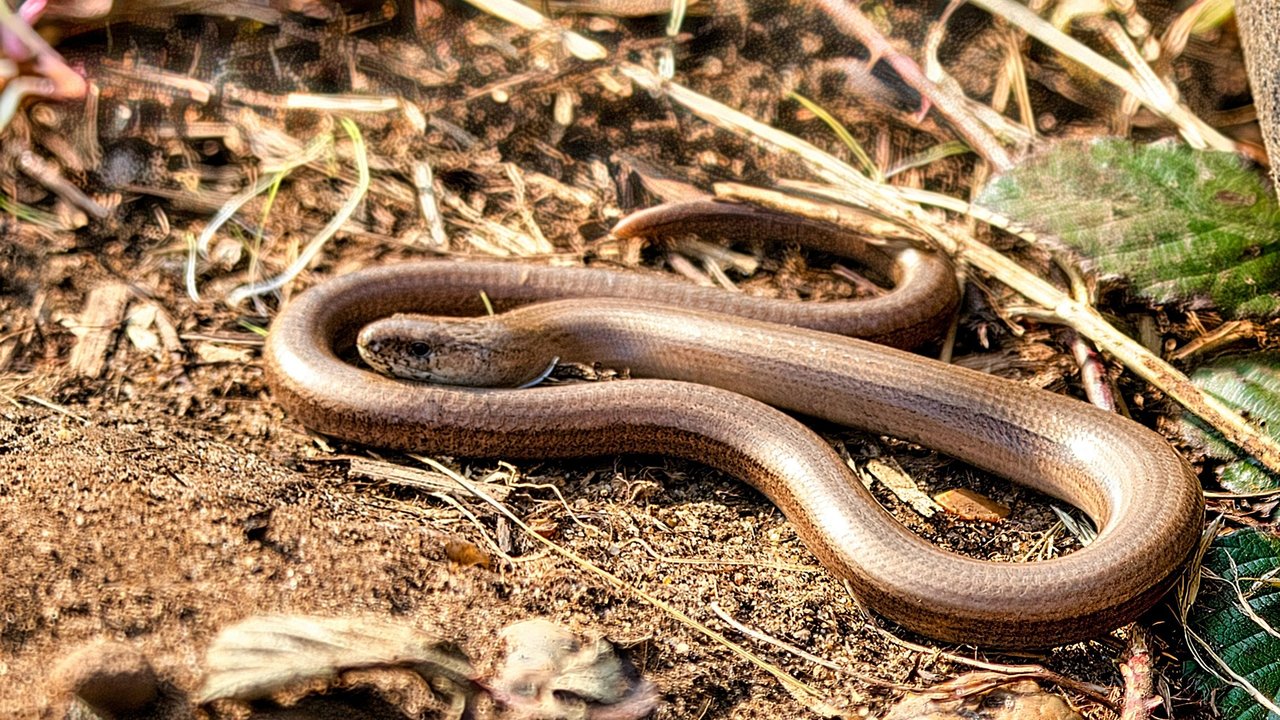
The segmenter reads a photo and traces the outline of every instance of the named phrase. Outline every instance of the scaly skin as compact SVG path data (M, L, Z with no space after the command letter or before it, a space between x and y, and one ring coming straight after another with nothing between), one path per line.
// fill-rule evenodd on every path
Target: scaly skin
M617 274L498 264L426 263L366 270L329 281L300 295L277 317L267 342L264 365L276 400L303 423L322 433L373 445L468 456L565 457L633 452L670 454L706 463L750 482L780 507L818 558L833 574L847 579L869 607L919 633L942 640L1000 647L1044 647L1087 639L1134 619L1164 593L1200 536L1204 502L1194 471L1160 436L1136 423L1068 398L848 337L692 308L687 297L673 305L617 298ZM771 405L916 442L1077 505L1091 516L1100 530L1098 540L1080 551L1044 563L992 563L943 552L902 527L881 509L830 448L804 426ZM508 307L558 296L586 298L529 305L493 318L462 321L468 341L489 334L522 342L497 354L541 371L551 357L629 367L640 380L514 390L449 388L383 377L344 363L335 350L349 347L357 330L373 320L413 310L450 315L464 314L479 288ZM844 303L855 324L880 337L916 309L899 305L913 294L900 288L883 303ZM456 320L411 319L398 333L421 323L441 351ZM831 322L825 312L792 317ZM411 334L385 346L417 340Z

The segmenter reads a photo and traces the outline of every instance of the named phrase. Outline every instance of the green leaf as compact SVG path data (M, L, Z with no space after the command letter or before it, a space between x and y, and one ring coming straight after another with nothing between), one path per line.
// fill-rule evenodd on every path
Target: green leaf
M1013 222L1057 236L1084 255L1103 276L1128 278L1136 294L1160 304L1178 301L1210 304L1238 316L1280 316L1280 207L1257 175L1232 154L1196 151L1180 146L1136 146L1121 140L1102 141L1061 143L993 181L979 197L979 204L1008 216Z
M1261 695L1276 703L1280 693L1280 640L1273 631L1280 623L1280 587L1274 578L1280 570L1280 535L1263 533L1253 529L1243 529L1217 538L1205 556L1199 597L1188 618L1188 628L1209 646L1192 645L1199 664L1189 663L1187 668L1206 696L1212 697L1221 717L1231 720L1261 720L1274 717L1239 681L1246 681ZM1228 673L1208 653L1215 655L1231 669ZM1245 613L1241 600L1242 595L1252 610Z
M1192 382L1210 395L1220 400L1266 430L1272 438L1280 441L1280 353L1257 353L1249 355L1221 358L1198 369L1191 376ZM1180 434L1210 457L1227 462L1221 469L1219 481L1222 486L1236 493L1256 493L1280 488L1280 479L1260 466L1251 458L1243 458L1216 432L1196 417L1184 412L1179 425Z

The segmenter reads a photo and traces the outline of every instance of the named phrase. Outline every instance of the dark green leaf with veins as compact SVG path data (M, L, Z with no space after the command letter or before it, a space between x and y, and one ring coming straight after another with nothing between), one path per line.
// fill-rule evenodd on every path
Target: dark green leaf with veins
M1273 316L1280 313L1280 212L1274 195L1234 154L1195 151L1181 146L1137 146L1121 140L1062 143L996 179L983 191L978 203L1036 231L1055 235L1080 252L1104 276L1127 278L1136 294L1160 304L1178 301L1212 305L1234 315Z
M1209 645L1209 649L1231 668L1231 672L1249 681L1260 694L1275 703L1280 693L1280 640L1242 610L1241 595L1260 620L1273 628L1280 627L1280 587L1275 580L1280 568L1280 536L1246 528L1217 538L1205 557L1200 594L1189 618L1189 629ZM1268 710L1233 680L1204 649L1199 648L1200 666L1187 663L1206 696L1213 698L1221 717L1236 720L1263 720L1269 716Z
M1258 353L1251 355L1221 358L1199 368L1191 376L1192 381L1208 394L1222 401L1262 428L1274 439L1280 441L1280 353ZM1259 466L1250 459L1240 459L1240 455L1215 432L1198 419L1184 412L1179 429L1185 439L1211 457L1228 462L1222 467L1219 482L1230 491L1241 493L1253 493L1280 489L1280 479Z

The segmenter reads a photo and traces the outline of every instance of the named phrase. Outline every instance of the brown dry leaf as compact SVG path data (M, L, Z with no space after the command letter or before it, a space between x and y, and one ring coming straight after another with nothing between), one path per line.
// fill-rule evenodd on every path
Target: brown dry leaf
M455 539L447 542L444 549L449 560L463 566L479 566L487 569L491 567L492 561L491 556L476 545L468 541Z
M206 652L206 680L195 701L202 704L221 699L248 700L266 697L308 681L332 682L342 672L355 669L399 667L414 670L431 682L433 688L454 700L465 701L472 693L472 669L469 660L444 639L409 626L372 619L329 618L301 616L254 616L222 630Z
M1021 680L1011 684L1003 685L987 692L966 697L956 697L960 692L941 698L937 697L936 689L919 694L908 694L896 703L885 716L885 720L1082 720L1082 716L1075 712L1061 696L1043 691L1034 680Z
M251 362L254 353L252 348L240 346L231 346L214 343L200 343L195 348L197 356L201 363L210 364L224 363L237 364L247 364Z
M948 512L964 520L987 522L993 523L1001 521L1009 515L1010 511L1009 507L968 488L953 488L937 494L933 499Z
M570 630L544 619L533 619L508 626L502 633L508 651L500 673L493 683L495 694L516 717L550 720L628 720L646 717L658 703L657 689L648 681L631 678L609 642L599 637L582 643Z

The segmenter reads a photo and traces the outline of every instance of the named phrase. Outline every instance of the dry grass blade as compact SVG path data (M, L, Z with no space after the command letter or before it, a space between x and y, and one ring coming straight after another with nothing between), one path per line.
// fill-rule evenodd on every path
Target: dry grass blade
M752 141L796 155L832 186L808 186L810 193L830 202L842 203L888 217L918 232L948 252L958 256L1056 315L1058 320L1094 342L1100 351L1108 352L1135 373L1220 432L1230 442L1274 472L1280 472L1280 444L1222 402L1198 389L1184 374L1111 325L1094 307L1077 301L973 237L942 226L911 201L922 193L872 182L845 163L808 142L760 122L721 103L675 83L666 82L642 67L624 64L622 71L651 92L662 92L707 121ZM1010 225L1002 217L954 198L948 205L1003 229ZM788 213L804 202L796 198L780 209ZM816 206L816 218L831 214L829 207ZM719 187L716 192L732 199L741 199L732 192Z
M846 127L842 124L822 106L797 92L792 91L790 97L801 104L805 109L812 113L831 129L841 141L853 154L873 182L883 182L885 178L864 148L856 140Z
M783 150L797 156L811 166L816 173L829 182L852 187L865 194L861 207L876 208L879 201L892 202L892 198L876 190L881 186L869 180L853 167L806 141L768 125L677 83L664 81L646 68L630 64L625 64L620 67L622 72L647 90L661 94L682 105L707 122L765 146Z
M572 551L539 534L507 508L483 492L473 483L435 460L422 456L415 456L418 460L447 475L468 492L492 507L540 544L627 593L641 599L773 676L791 696L811 711L824 717L841 717L843 713L825 700L817 690L799 680L780 668L768 662L655 596L626 582Z
M1203 661L1202 653L1209 656L1220 672L1216 673L1225 683L1239 687L1249 694L1252 699L1267 710L1272 716L1280 714L1280 707L1263 693L1246 678L1236 672L1226 661L1213 651L1209 644L1197 634L1189 629L1184 629L1188 642L1188 646L1200 666L1208 671L1213 667Z
M1225 516L1220 515L1211 521L1202 533L1200 543L1178 583L1175 592L1179 619L1185 628L1188 614L1192 605L1196 602L1199 592L1204 557L1224 524Z
M548 32L559 36L568 52L581 60L596 61L604 59L609 54L603 46L577 33L563 29L557 24L531 7L514 0L467 0L474 6L488 13L512 23L526 30Z
M944 658L955 663L972 667L998 674L1006 679L1031 678L1042 680L1083 695L1118 714L1120 707L1107 693L1107 688L1091 683L1083 682L1038 665L1030 664L1017 665L988 662L907 641L877 626L876 631L895 644L919 653Z
M1064 34L1023 5L1011 0L970 0L971 3L1005 19L1033 37L1095 72L1127 93L1137 98L1150 109L1175 125L1190 145L1197 148L1209 148L1230 152L1235 151L1235 144L1198 118L1184 105L1171 96L1158 79L1153 82L1143 74L1135 77L1135 73L1119 67L1103 56L1076 40Z
M370 182L370 169L363 137L355 123L344 117L341 123L351 140L354 159L358 174L357 184L341 208L308 244L293 262L280 275L264 281L243 285L231 291L226 298L227 305L235 307L248 298L277 290L291 281L307 267L331 237L347 222L367 193Z
M1012 167L1013 161L1008 151L1003 147L987 125L977 117L974 111L978 106L970 103L958 85L950 77L928 78L914 60L902 53L882 35L876 25L859 10L857 5L840 0L809 0L823 11L841 31L851 35L868 48L874 58L881 58L892 67L902 79L947 118L952 128L982 157L999 171ZM995 121L1004 125L1003 117Z
M52 402L30 394L22 394L17 397L28 402L30 402L75 420L86 426L92 424L91 420L75 413L65 407Z
M1237 600L1238 607L1242 613L1267 634L1280 639L1280 634L1273 625L1260 616L1249 602L1241 585L1241 579L1237 571L1238 567L1234 558L1228 553L1227 558L1231 564L1233 580L1231 584ZM1268 577L1264 582L1271 581Z
M1178 584L1176 590L1178 616L1188 648L1201 669L1218 677L1223 683L1236 686L1248 693L1253 700L1273 714L1280 715L1280 708L1246 678L1237 673L1226 661L1213 650L1209 643L1191 629L1188 617L1191 607L1195 604L1204 574L1203 565L1204 558L1224 523L1225 517L1220 515L1211 522L1202 535L1201 542ZM1253 616L1252 609L1241 597L1241 604L1246 615ZM1205 662L1205 655L1213 662Z
M283 160L282 164L274 173L261 177L255 184L226 202L209 222L189 249L189 255L186 267L186 287L188 295L193 301L200 301L198 289L196 285L197 258L207 258L210 244L217 231L230 220L241 207L277 183L294 169L313 161L331 146L331 138L326 136L317 138L298 153Z
M1187 376L1114 327L1091 305L1079 302L1046 281L1024 269L1011 259L970 236L960 234L936 224L917 209L902 215L904 222L956 253L971 265L987 273L1051 313L1048 317L1075 330L1095 343L1100 351L1108 353L1132 371L1217 430L1231 443L1272 471L1280 473L1280 444L1221 401L1199 389ZM867 196L863 189L806 185L808 192L828 202L843 202L855 207L865 207ZM999 216L960 200L951 199L940 206L968 213L976 219L1004 229L1010 224ZM927 194L923 191L883 186L900 197L894 202L883 207L901 207L910 198L920 198ZM828 206L814 205L815 217L830 214ZM805 204L801 198L787 200L786 208L793 209ZM740 192L730 189L722 196L738 199ZM755 196L753 201L772 206ZM1035 238L1019 232L1022 237Z
M717 604L713 602L709 607L725 623L742 633L759 641L779 648L817 665L851 676L866 684L902 692L918 691L919 688L862 674L812 654L804 650L758 630L746 626L732 617Z

